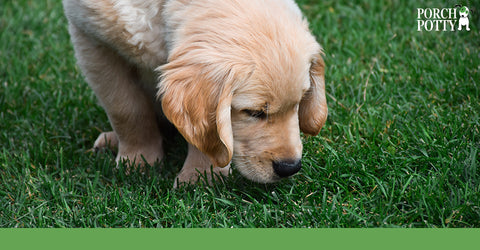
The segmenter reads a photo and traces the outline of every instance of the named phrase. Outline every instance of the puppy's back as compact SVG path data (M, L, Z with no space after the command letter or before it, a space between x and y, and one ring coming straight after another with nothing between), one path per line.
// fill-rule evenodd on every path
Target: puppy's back
M90 38L95 40L101 44L112 48L129 61L137 65L152 69L166 62L167 54L165 50L164 25L161 17L163 2L162 0L120 0L115 2L103 0L63 0L65 14L70 23ZM75 39L74 35L71 39Z

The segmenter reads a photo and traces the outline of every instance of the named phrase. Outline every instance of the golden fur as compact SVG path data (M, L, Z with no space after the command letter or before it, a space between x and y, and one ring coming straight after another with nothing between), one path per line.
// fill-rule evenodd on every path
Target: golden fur
M118 146L117 161L124 159L139 162L142 156L149 165L163 158L162 132L159 128L159 120L164 114L190 144L187 158L175 184L197 181L198 172L209 171L211 164L215 172L227 175L231 160L243 175L258 182L272 182L298 171L302 154L300 131L312 135L318 134L327 117L324 81L324 65L321 55L321 48L308 30L308 25L293 0L67 0L63 0L64 6L79 66L106 111L114 131L102 133L95 143L95 147Z

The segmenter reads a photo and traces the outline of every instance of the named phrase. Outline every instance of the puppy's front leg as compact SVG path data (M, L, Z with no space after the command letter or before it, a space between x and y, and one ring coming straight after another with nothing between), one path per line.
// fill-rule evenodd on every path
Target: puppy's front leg
M70 24L70 31L79 65L85 75L87 81L104 107L114 131L103 134L97 139L96 146L108 145L108 142L118 145L117 163L126 159L134 168L138 165L144 166L145 162L151 165L155 162L161 160L163 156L162 136L158 126L152 98L153 94L147 93L139 81L137 68L129 63L113 49L85 34L74 25Z
M118 144L119 144L117 136L115 132L114 131L111 131L107 132L102 132L98 137L94 143L94 150L104 150L102 149L117 150L118 148Z
M188 143L188 152L187 157L183 166L179 174L176 178L174 184L174 189L185 183L194 183L198 182L201 174L204 174L209 185L212 183L212 175L215 179L220 175L227 176L230 172L230 164L222 168L218 167L214 167L206 155L200 151L194 146Z

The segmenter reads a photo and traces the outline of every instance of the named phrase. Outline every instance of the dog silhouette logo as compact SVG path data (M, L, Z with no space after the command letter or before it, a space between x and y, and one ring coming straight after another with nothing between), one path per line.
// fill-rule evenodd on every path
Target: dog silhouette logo
M468 17L469 13L469 9L465 6L464 6L460 8L459 13L460 17L459 19L459 23L458 30L462 30L462 27L465 26L466 30L469 31L470 31L469 23L469 19Z

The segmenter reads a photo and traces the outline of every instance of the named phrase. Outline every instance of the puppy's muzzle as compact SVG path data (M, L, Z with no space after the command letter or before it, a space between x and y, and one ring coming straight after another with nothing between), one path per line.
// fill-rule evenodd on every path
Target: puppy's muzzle
M298 172L301 168L301 161L300 159L297 159L293 160L273 161L273 168L275 173L280 177L288 177Z

